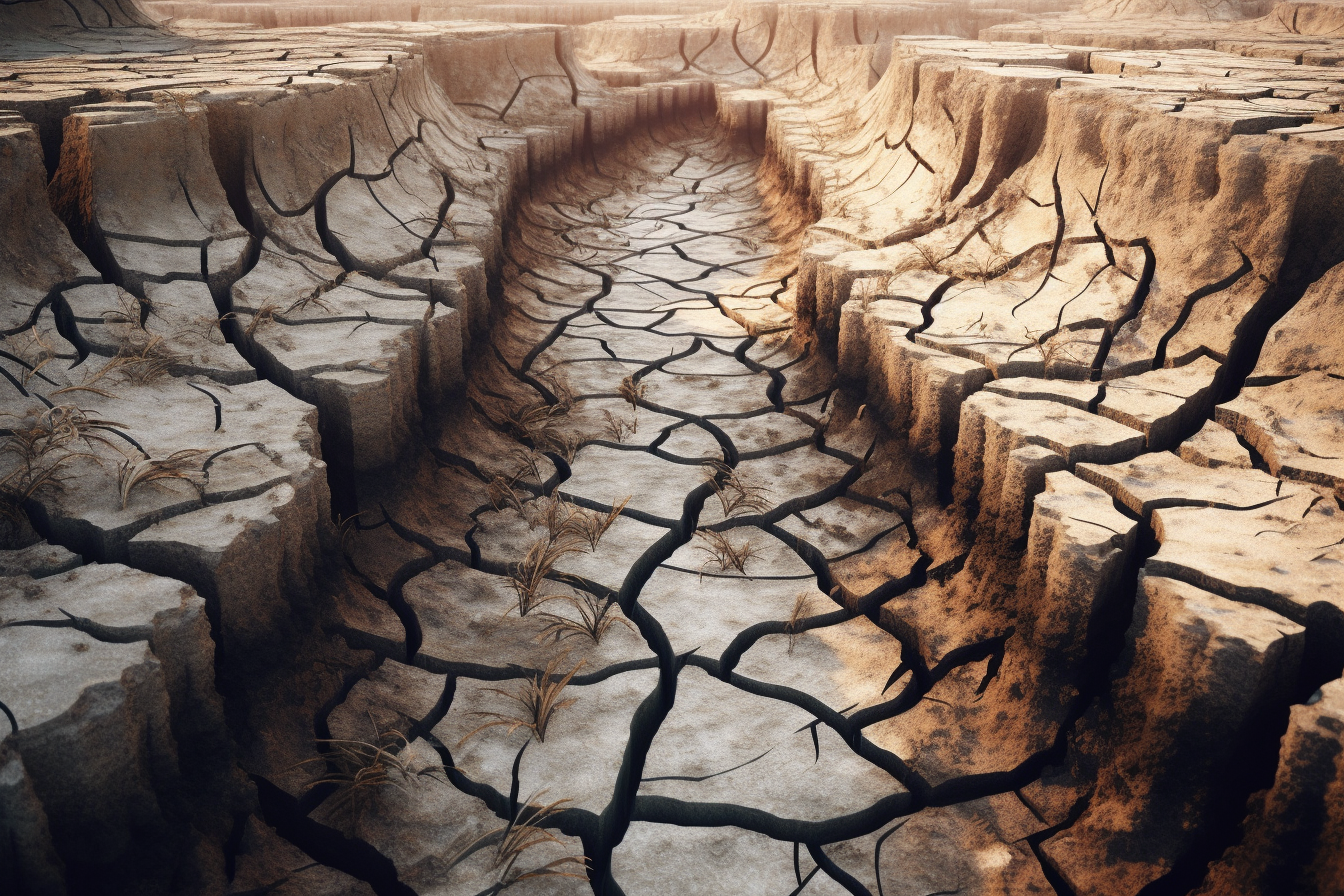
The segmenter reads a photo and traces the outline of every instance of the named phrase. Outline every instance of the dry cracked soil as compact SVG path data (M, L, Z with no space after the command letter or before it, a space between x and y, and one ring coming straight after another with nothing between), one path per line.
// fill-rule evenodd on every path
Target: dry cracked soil
M0 4L0 789L0 890L6 893L473 896L502 893L1247 896L1344 895L1344 59L1344 6L1330 0L1096 0L993 7L956 0L885 2L259 3L212 0L26 0Z

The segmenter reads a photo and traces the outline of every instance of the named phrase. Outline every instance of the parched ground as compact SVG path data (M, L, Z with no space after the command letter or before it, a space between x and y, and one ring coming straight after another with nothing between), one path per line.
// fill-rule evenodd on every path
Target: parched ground
M34 0L0 10L0 628L0 890L27 893L487 894L492 893L1262 894L1339 892L1344 646L1341 285L1344 281L1344 45L1336 3L1099 5L1032 15L959 3L737 3L718 11L604 20L613 9L570 9L587 26L439 21L429 6L372 10L343 4L191 4L217 20L159 24L130 3ZM491 8L497 20L546 16L530 5Z

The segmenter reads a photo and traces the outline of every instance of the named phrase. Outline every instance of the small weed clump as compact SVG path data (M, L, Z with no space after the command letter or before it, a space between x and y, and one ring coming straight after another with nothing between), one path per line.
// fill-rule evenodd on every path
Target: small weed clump
M143 484L155 484L161 486L169 480L185 481L199 492L203 487L204 471L191 469L206 451L199 449L184 449L161 459L156 459L146 456L139 460L127 458L118 466L118 483L121 507L125 509L133 491Z
M551 636L556 644L570 637L586 637L595 645L599 644L611 626L619 622L634 631L634 626L624 616L613 616L609 613L615 603L613 598L603 598L586 592L576 596L567 596L562 599L576 609L579 614L579 619L544 611L538 614L549 621L536 638L543 641Z
M560 698L563 692L579 669L585 664L581 661L565 674L558 671L568 656L567 652L551 658L544 670L532 672L511 689L489 688L484 690L501 695L517 704L517 708L510 712L475 711L470 715L490 719L465 735L457 742L459 746L477 734L493 727L502 726L510 734L521 728L527 728L543 744L549 726L558 712L576 703L578 698Z
M810 614L810 607L811 601L809 595L801 594L796 597L790 616L785 625L785 630L788 637L788 644L787 653L792 657L797 638L801 633L801 624Z
M501 475L495 475L487 485L487 494L492 506L496 511L500 511L507 507L512 507L521 513L525 512L521 495L515 487L519 481L515 478L511 479Z
M637 414L640 401L644 399L648 385L640 381L632 374L623 378L618 388L618 393L622 399L628 402Z
M637 409L631 421L615 416L610 410L604 410L603 415L606 433L611 436L612 440L618 443L624 443L626 439L637 433L638 429L638 414Z
M16 359L24 367L21 382L25 387L48 364L57 359L58 355L55 349L42 335L35 325L23 335L22 339L18 336L12 336L9 345L14 348Z
M509 413L507 424L513 435L531 443L537 451L555 453L571 461L578 447L571 438L558 431L559 424L569 414L570 404L564 400L553 404L537 402Z
M556 563L570 551L559 548L554 541L542 540L534 543L521 561L514 565L511 571L510 584L515 592L519 617L525 617L534 609L547 601L564 597L559 594L543 594L544 589Z
M589 863L586 856L566 856L525 871L518 869L518 862L527 851L546 844L562 844L561 840L543 826L547 819L559 812L567 799L536 806L545 790L530 795L515 809L506 826L488 832L457 851L447 863L448 870L454 868L479 851L490 848L490 867L496 882L482 894L497 894L522 881L546 877L563 877L586 880Z
M740 544L736 544L724 533L702 528L696 531L695 535L705 543L695 547L710 556L701 567L701 577L706 566L716 563L720 571L736 570L740 574L746 575L746 565L752 559L758 558L759 554L752 541L748 540Z
M559 498L546 498L539 501L540 510L529 519L531 526L544 525L548 535L532 544L522 560L511 569L511 584L517 597L517 607L520 616L525 616L542 603L555 599L568 599L566 595L542 593L554 572L556 564L566 556L596 550L601 539L615 522L628 502L628 496L607 513L580 508Z
M369 741L349 739L320 739L316 742L328 748L324 755L295 764L294 769L320 764L326 767L306 784L306 790L332 784L336 789L330 799L333 811L357 810L376 788L389 784L402 790L421 781L445 774L443 766L431 766L416 770L401 755L408 743L406 736L397 730L379 731L375 723L373 739Z
M121 425L112 421L90 417L87 412L73 405L56 405L36 416L21 419L19 425L4 431L0 444L0 457L12 457L16 464L0 481L0 515L8 529L21 529L27 526L27 518L22 508L24 503L45 489L62 489L66 478L65 467L78 458L88 458L101 465L103 461L93 450L99 444L115 448L105 433L115 433ZM70 448L76 442L82 443L83 451Z
M1016 349L1008 355L1010 359L1016 356L1021 352L1035 349L1040 352L1043 368L1042 375L1046 378L1051 378L1069 367L1089 367L1096 352L1096 344L1079 338L1069 330L1038 331L1027 330L1026 335L1030 342Z
M580 539L586 544L589 551L596 551L601 539L620 516L631 496L627 497L605 514L597 511L574 508L566 520L570 531L576 539Z
M741 512L754 511L759 513L769 510L772 505L765 497L769 490L762 487L749 485L743 481L735 470L721 461L711 461L704 464L706 475L705 481L712 485L721 504L725 519Z
M182 356L170 348L162 336L141 330L130 330L131 336L118 353L98 372L100 378L113 371L119 372L135 385L144 385L166 375L172 367L182 361Z

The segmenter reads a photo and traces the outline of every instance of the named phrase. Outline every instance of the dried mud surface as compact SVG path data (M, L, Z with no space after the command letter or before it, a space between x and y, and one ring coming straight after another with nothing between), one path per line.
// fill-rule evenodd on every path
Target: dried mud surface
M621 4L576 4L569 28L537 4L491 6L494 23L442 21L426 7L282 6L34 0L0 7L0 376L0 710L0 888L17 893L596 894L1339 894L1344 872L1344 484L1340 296L1344 294L1344 72L1334 4L1116 4L1000 10L955 3L738 3L714 12L610 18Z

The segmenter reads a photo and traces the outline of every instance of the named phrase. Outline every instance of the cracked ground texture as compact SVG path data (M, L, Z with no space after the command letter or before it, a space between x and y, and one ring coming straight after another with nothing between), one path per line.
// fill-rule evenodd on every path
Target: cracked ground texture
M1340 302L1344 290L1344 43L1338 2L1219 3L1216 23L1195 0L1105 0L1063 15L974 7L964 0L804 3L740 0L708 13L607 19L587 3L569 9L583 27L436 20L452 8L389 3L376 23L367 8L318 2L176 4L215 19L157 24L130 0L0 2L0 731L0 892L31 894L802 894L1341 894L1344 829L1344 484Z
M386 692L394 661L423 671L396 700L435 710L411 725L445 767L465 815L483 819L512 792L567 799L556 823L591 860L599 889L654 894L674 878L685 891L843 892L856 875L874 889L882 868L861 857L873 847L831 843L882 833L920 803L988 798L1020 826L1031 814L1000 784L947 797L864 732L864 726L899 715L913 690L899 639L874 623L866 583L888 563L872 546L893 543L915 556L907 504L882 494L875 480L902 474L891 459L870 464L879 433L835 387L832 365L778 333L755 336L726 310L720 296L780 296L792 271L780 264L758 188L759 157L715 135L706 122L644 138L522 207L504 270L508 312L485 362L472 369L463 413L436 439L437 470L379 500L382 513L362 518L346 552L353 575L396 609L406 640L351 625L349 640L394 655L335 711L350 726ZM421 786L379 802L374 845L397 842L402 879L414 885L435 866L415 802L444 799ZM479 725L493 713L519 714L509 689L553 660L569 673L565 706L544 733ZM547 600L523 615L519 590L533 546L557 545L555 515L606 517L620 513L597 542L563 553L536 592ZM980 850L998 849L1009 861L992 873L1046 889L1034 857L996 832L980 831ZM577 622L586 596L612 620L600 638L554 627L558 617ZM388 563L398 548L409 555L401 565Z

